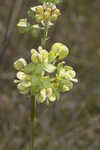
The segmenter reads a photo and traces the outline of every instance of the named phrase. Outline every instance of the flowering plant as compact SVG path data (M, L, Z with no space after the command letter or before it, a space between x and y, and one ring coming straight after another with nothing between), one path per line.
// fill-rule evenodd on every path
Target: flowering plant
M33 129L34 123L35 102L40 103L47 102L47 104L51 102L53 102L60 99L60 93L65 92L71 90L73 86L73 82L79 81L75 78L76 74L72 67L69 66L63 61L62 60L69 55L69 50L67 46L63 44L58 42L53 44L49 50L46 49L46 43L48 39L48 32L49 28L53 26L58 17L61 15L60 11L56 6L56 4L60 2L59 0L40 0L43 4L38 6L32 7L28 12L28 16L32 18L30 19L35 19L36 23L35 25L31 25L26 18L24 19L20 19L18 24L17 25L20 32L23 33L27 32L33 34L33 29L38 30L43 32L43 37L41 40L41 44L37 49L33 49L30 51L31 55L31 62L29 63L23 58L17 59L14 63L14 68L18 71L16 77L17 75L17 80L14 80L15 83L17 83L17 88L21 94L28 95L31 97L32 103L32 139L31 150L33 150L33 139L34 127Z

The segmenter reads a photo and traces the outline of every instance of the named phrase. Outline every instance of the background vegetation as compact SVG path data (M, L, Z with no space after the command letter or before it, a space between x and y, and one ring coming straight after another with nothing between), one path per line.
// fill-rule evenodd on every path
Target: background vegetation
M79 80L79 83L75 85L72 91L65 94L61 96L61 101L51 105L42 104L36 106L35 131L35 150L100 150L100 1L96 0L74 0L63 0L63 2L58 6L61 10L62 14L49 34L50 38L48 44L49 48L55 41L62 42L67 45L70 49L70 54L66 60L69 65L73 66L77 73L77 76ZM0 0L0 150L29 150L29 145L31 128L30 121L30 100L19 94L14 83L12 82L15 77L15 72L12 65L13 61L20 57L24 57L29 61L29 50L34 47L35 48L39 45L40 41L40 35L34 32L33 36L37 37L32 39L31 35L22 35L17 31L16 24L20 18L26 17L26 13L30 7L39 4L37 0Z

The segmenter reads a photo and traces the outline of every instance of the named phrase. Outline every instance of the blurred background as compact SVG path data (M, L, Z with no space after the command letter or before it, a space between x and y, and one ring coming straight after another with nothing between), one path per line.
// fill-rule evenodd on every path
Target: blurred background
M50 30L49 35L50 36L48 44L48 49L55 41L62 42L67 45L70 49L70 53L66 60L67 64L73 67L77 73L77 77L79 80L78 84L75 84L73 89L69 92L62 95L60 101L54 104L47 105L45 104L40 105L36 105L35 132L35 150L100 150L100 1L98 0L63 0L63 2L57 7L61 9L62 16L60 16L54 27ZM37 0L0 0L0 150L29 150L29 145L31 132L30 105L30 100L23 96L19 94L13 81L15 77L15 71L12 64L17 58L23 57L29 60L30 52L29 54L31 48L36 48L40 43L41 35L34 30L33 39L31 35L25 34L23 35L18 32L16 25L19 19L27 17L27 12L31 6L34 6L40 4Z

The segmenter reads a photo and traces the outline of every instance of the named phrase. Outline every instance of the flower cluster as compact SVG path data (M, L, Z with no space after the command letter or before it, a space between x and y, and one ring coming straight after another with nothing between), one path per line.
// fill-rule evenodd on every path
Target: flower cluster
M61 14L59 9L57 9L55 4L51 3L46 2L48 3L43 3L43 5L39 5L35 7L30 8L30 10L28 12L28 16L32 18L32 20L34 19L38 24L31 25L26 18L22 19L20 19L17 25L18 28L21 33L23 33L27 32L31 34L34 34L34 31L40 32L38 31L43 30L46 28L44 27L50 28L53 24L53 22L57 20L58 16Z
M27 64L26 60L22 58L21 58L14 62L14 68L18 71L17 74L17 80L13 81L16 83L17 83L17 87L20 93L23 94L28 94L32 96L33 94L36 98L36 101L39 103L44 103L42 102L47 101L47 103L52 102L59 99L60 93L68 91L72 89L73 83L71 82L77 82L77 79L75 78L76 74L72 67L65 65L64 61L59 63L58 61L63 59L68 55L69 51L67 47L64 44L60 43L55 43L51 48L50 52L49 52L41 47L41 46L38 48L38 52L36 49L32 49L31 52L31 63Z
M52 3L44 3L43 5L35 6L37 7L32 7L28 13L31 17L33 14L34 14L36 22L39 23L43 22L41 23L56 21L58 17L60 14L60 10L56 8L56 6Z

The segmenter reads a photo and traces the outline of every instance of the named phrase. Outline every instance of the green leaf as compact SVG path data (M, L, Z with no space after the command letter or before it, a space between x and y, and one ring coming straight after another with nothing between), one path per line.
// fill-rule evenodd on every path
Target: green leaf
M50 77L48 76L44 77L41 79L41 88L47 88L51 87Z
M38 64L36 67L35 74L39 74L37 75L41 74L40 75L43 73L44 69L44 68L42 64Z
M56 70L56 66L55 66L51 64L45 64L44 66L44 70L48 72L48 73L52 73Z
M36 75L32 75L32 85L33 87L37 87L40 83L40 77L39 77Z
M35 71L36 67L36 65L32 63L29 64L24 67L24 72L28 74L29 74Z

